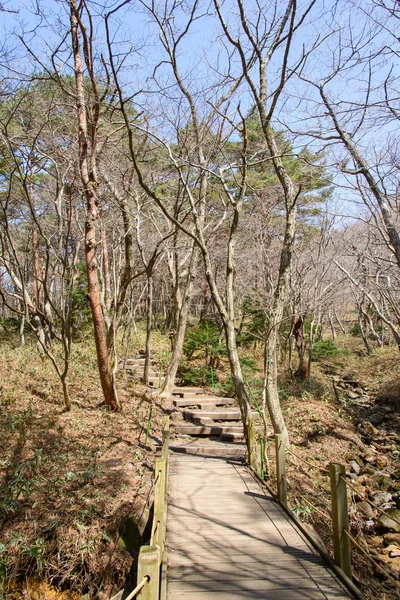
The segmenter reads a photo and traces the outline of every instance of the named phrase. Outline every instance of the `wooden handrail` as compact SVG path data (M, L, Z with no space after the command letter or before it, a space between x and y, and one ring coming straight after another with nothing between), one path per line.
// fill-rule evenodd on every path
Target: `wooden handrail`
M141 600L159 600L160 596L161 573L163 566L166 526L166 513L167 505L166 500L169 458L169 418L165 417L162 435L162 450L161 459L156 460L155 477L154 504L154 514L151 532L150 545L145 545L140 548L138 563L138 582L147 577L148 583L139 592L136 597Z

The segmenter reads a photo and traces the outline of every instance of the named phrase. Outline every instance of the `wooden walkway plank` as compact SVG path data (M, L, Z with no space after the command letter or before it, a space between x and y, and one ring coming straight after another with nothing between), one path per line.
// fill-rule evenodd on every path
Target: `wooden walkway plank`
M281 508L264 491L241 463L229 460L173 453L170 460L169 493L167 528L168 581L167 600L236 600L243 599L288 600L348 600L351 596Z

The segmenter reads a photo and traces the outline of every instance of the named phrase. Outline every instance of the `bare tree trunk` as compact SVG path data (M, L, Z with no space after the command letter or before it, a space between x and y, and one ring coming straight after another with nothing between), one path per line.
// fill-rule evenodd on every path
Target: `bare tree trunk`
M339 326L343 334L346 335L346 331L336 311L334 311L334 315Z
M104 227L101 232L103 258L104 286L105 284L105 305L107 310L109 311L111 306L112 299L111 288L110 272L109 265L109 259L107 243L107 239Z
M72 44L76 87L76 97L79 133L79 153L80 173L87 204L87 215L85 223L85 253L88 282L88 292L93 322L98 366L105 403L113 410L118 410L118 401L114 385L112 372L109 365L104 319L101 307L101 298L97 271L96 240L96 226L98 218L98 201L96 192L97 182L95 171L95 134L97 126L97 121L91 124L92 134L92 143L91 154L89 150L88 131L84 87L84 77L79 38L79 19L77 6L75 0L70 0ZM99 105L97 111L95 118L98 118Z
M20 320L19 333L20 339L20 343L22 346L25 345L25 337L24 333L25 323L25 316L26 315L22 314Z
M187 275L185 288L182 295L179 282L179 273L176 271L175 279L174 302L174 322L175 326L171 357L169 361L164 381L162 387L162 397L168 397L171 395L175 382L177 372L182 354L185 335L189 313L190 302L193 289L193 282L198 262L199 254L199 250L193 243L191 257ZM174 262L178 265L177 257Z
M358 309L358 323L360 330L361 335L365 346L369 355L372 353L372 350L365 332L363 321L363 315L362 306L363 305L359 304Z
M367 319L370 330L372 335L376 341L378 345L378 347L382 347L383 345L382 340L378 333L376 331L371 317L369 313L363 309L362 310L363 314L366 319Z
M302 381L308 381L308 366L307 362L305 358L306 350L306 344L304 326L304 316L300 316L296 321L294 325L293 332L294 336L296 340L296 346L298 354L299 359L299 363L294 375L298 379Z
M331 328L332 335L332 339L335 341L337 337L336 331L333 319L331 312L329 312L329 321Z
M148 278L147 303L146 331L145 358L144 373L143 378L143 382L147 385L149 377L149 372L151 357L151 344L152 322L152 316L153 294L153 278L151 274Z

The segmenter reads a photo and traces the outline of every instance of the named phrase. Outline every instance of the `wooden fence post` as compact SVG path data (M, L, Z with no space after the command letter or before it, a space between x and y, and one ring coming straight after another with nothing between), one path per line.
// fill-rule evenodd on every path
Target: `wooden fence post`
M256 440L255 435L254 422L252 417L250 416L248 426L248 433L249 455L249 462L251 467L256 471L257 467L256 450Z
M333 535L335 561L345 574L351 579L352 577L350 540L345 531L349 532L348 507L345 474L345 466L335 463L330 463L330 470L331 497L332 509Z
M162 458L166 461L166 465L168 461L169 439L170 432L169 429L169 417L166 417L164 421L164 426L162 434Z
M160 459L156 461L156 486L154 502L154 509L153 532L151 543L159 546L161 561L163 557L165 530L165 507L166 485L166 464L164 459Z
M140 582L144 577L148 577L148 582L139 592L136 597L139 600L158 600L159 596L160 580L160 550L158 546L142 546L140 549L138 564L138 568L137 581Z
M285 449L283 443L284 439L282 434L276 434L275 437L276 459L277 483L278 497L281 502L287 507L287 493L286 470L286 462Z

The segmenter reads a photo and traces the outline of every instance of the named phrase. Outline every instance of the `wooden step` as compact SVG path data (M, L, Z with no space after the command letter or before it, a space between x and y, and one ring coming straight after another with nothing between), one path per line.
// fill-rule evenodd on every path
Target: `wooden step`
M217 436L221 435L225 433L243 433L243 428L240 426L233 426L217 425L207 426L185 425L180 426L175 426L175 434L187 435L202 436Z
M209 418L215 421L241 421L241 414L239 409L219 409L207 410L207 408L204 410L187 410L183 411L184 418L188 420L202 418ZM258 419L259 415L257 411L253 411L252 414L253 419Z
M138 377L142 377L144 372L144 370L143 368L139 368L139 369L136 368L130 369L128 366L127 370L132 370ZM159 377L159 372L158 372L153 369L149 369L149 376L155 378L155 377Z
M196 425L209 426L213 425L214 421L210 418L205 417L201 417L193 420L193 421Z
M221 435L221 439L224 441L230 441L243 440L244 438L245 437L243 432L241 433L222 433Z
M241 418L240 409L235 409L231 410L186 410L183 412L184 418L189 420L193 419L202 418L207 418L211 419L215 421L221 420L226 421L239 421Z
M245 444L239 444L227 444L222 447L222 444L216 447L206 445L200 446L185 445L179 446L181 445L170 444L169 448L172 452L188 454L224 457L230 457L245 458L247 454L247 448Z
M174 395L183 397L187 397L190 395L204 394L204 388L196 387L180 387L178 386L173 388L172 395Z
M193 395L187 398L177 399L173 401L174 406L182 408L190 406L199 406L200 404L206 409L210 409L216 406L226 406L235 404L235 399L231 398L227 398L214 396L199 396L201 395L193 396Z

